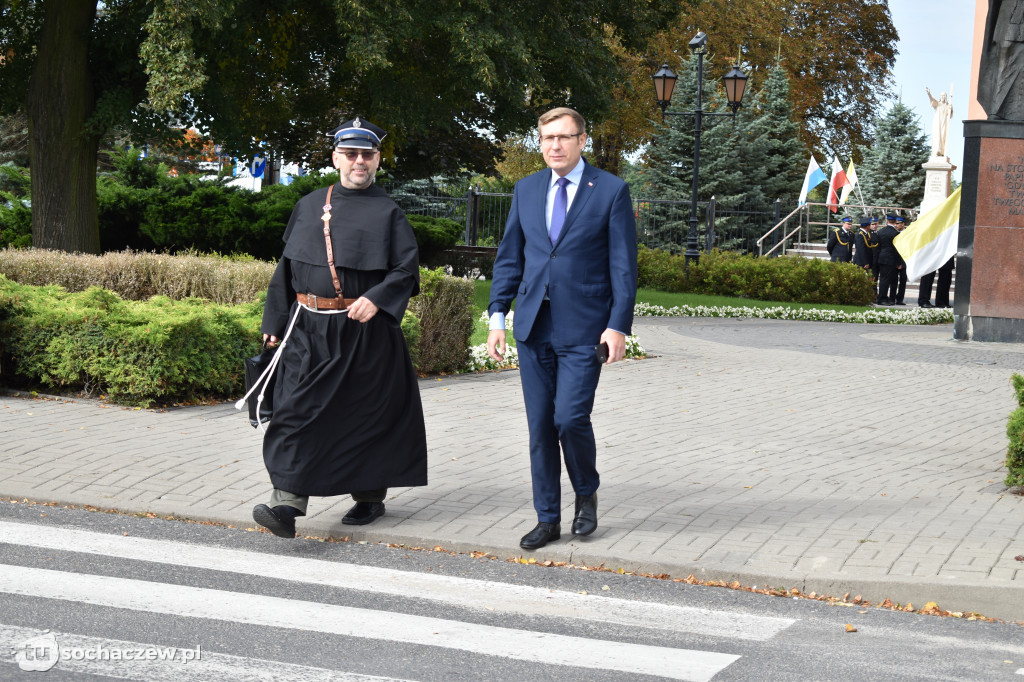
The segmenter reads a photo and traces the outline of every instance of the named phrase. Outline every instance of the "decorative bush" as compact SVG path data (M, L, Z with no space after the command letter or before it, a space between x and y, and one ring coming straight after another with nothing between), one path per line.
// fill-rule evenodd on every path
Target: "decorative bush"
M473 303L474 287L473 282L446 276L441 268L433 270L421 270L421 293L410 301L410 308L420 320L419 364L417 369L422 373L450 373L462 371L466 366L469 355L469 344L474 328L474 310Z
M264 297L244 305L225 306L194 298L177 301L158 295L147 301L126 301L113 292L97 287L73 293L56 286L39 287L20 285L0 276L0 349L7 349L0 367L4 383L25 383L57 392L80 391L88 395L101 394L120 404L146 406L186 401L238 398L244 391L243 359L259 352ZM414 314L407 312L401 326L414 359L417 353L419 326Z
M239 306L224 306L193 298L177 301L159 295L147 302L126 301L116 294L96 286L73 294L57 286L37 287L17 284L0 278L0 344L8 352L3 365L5 377L13 373L35 384L59 390L81 390L89 394L103 393L116 402L141 406L237 395L244 382L242 359L258 352L262 302Z
M58 285L71 292L79 292L95 285L114 292L124 299L144 300L156 294L175 299L198 297L222 304L249 303L266 289L275 267L274 263L260 262L248 257L227 257L194 254L173 255L131 251L109 252L101 256L45 250L8 248L0 251L0 274L21 284L38 285Z
M832 263L824 260L796 257L758 258L733 252L714 251L703 253L697 263L687 265L683 256L648 249L642 246L638 250L639 286L666 291L727 296L771 301L857 305L866 305L875 299L872 281L860 268L847 263Z
M442 265L444 251L453 247L462 235L463 227L453 220L425 215L415 214L407 214L408 220L413 229L419 250L419 261L425 267L436 267Z
M1004 481L1007 486L1014 487L1024 486L1024 377L1015 372L1012 376L1012 382L1018 406L1010 415L1007 426L1007 434L1009 441L1006 462L1008 473Z

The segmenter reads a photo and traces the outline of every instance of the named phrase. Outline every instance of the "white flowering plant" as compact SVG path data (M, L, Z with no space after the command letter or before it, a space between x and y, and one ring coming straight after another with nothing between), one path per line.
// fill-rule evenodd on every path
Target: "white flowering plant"
M506 316L506 335L510 342L507 344L503 362L497 362L488 355L486 343L477 345L470 348L470 358L465 371L470 372L505 369L518 368L518 352L511 339L512 324L514 312L509 312ZM625 358L639 359L646 357L646 351L641 345L635 335L628 335L626 339ZM481 317L483 321L489 319L485 311Z
M946 308L910 308L903 310L887 309L873 309L865 311L851 312L828 309L807 309L779 306L767 308L722 306L694 306L684 305L667 308L646 303L637 303L633 314L639 317L650 316L670 317L675 316L772 319L860 323L901 324L940 324L953 322L953 310Z

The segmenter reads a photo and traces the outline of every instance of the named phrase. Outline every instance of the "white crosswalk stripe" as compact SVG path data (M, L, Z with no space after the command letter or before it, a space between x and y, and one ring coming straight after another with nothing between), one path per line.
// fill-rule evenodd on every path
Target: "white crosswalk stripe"
M0 521L0 539L16 544L59 550L68 550L175 565L257 575L289 576L289 580L362 591L433 600L460 606L529 615L562 617L681 632L688 632L747 640L766 641L794 623L792 619L719 612L706 609L639 602L531 587L302 558L288 557L215 547L187 545L181 543Z
M0 592L25 596L67 600L95 605L187 617L212 619L250 624L463 650L479 654L550 664L563 664L565 651L574 651L577 657L576 666L652 675L681 680L707 680L739 658L735 655L604 641L460 622L434 618L234 592L18 566L5 566L0 576ZM302 612L304 621L296 624L290 615Z
M50 632L62 653L55 653L61 671L151 682L208 682L212 680L244 679L258 682L402 682L394 678L354 674L260 659L221 654L199 650L199 656L186 662L180 659L167 660L125 660L123 656L153 648L152 644L129 641L97 638L62 632ZM0 642L12 642L14 648L38 638L41 634L38 630L0 624ZM77 655L78 651L93 654L87 658L83 655ZM110 657L116 649L118 655Z
M613 634L604 639L522 629L486 624L496 613L517 615L516 622L542 618L665 632L661 641L675 641L680 634L765 642L792 625L796 620L657 603L409 571L23 523L0 521L0 542L27 547L257 577L288 576L288 581L316 588L337 588L413 600L426 600L480 614L473 622L243 592L21 565L3 565L0 574L0 593L183 618L193 618L417 646L433 647L530 663L695 681L709 680L741 657L729 653L615 641ZM359 680L382 679L203 651L202 666L176 661L146 661L146 669L120 661L60 661L62 668L124 679L202 679ZM0 625L0 644L14 646L39 634L37 630ZM64 632L59 645L66 648L95 649L107 641ZM143 645L126 641L124 647ZM290 615L303 613L298 622ZM261 671L252 677L246 670Z

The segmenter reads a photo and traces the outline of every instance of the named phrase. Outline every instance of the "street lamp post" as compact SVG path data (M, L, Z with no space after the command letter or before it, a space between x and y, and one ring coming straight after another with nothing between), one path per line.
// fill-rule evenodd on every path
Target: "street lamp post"
M723 78L730 112L704 112L702 106L703 76L703 61L707 48L707 35L699 31L689 43L690 50L697 56L697 90L696 109L691 112L675 112L667 111L677 79L666 63L652 76L654 82L656 101L661 110L663 121L665 115L694 115L694 142L691 208L685 256L687 263L699 261L697 230L697 208L699 181L700 144L703 116L731 116L735 123L735 115L741 104L748 78L737 64Z

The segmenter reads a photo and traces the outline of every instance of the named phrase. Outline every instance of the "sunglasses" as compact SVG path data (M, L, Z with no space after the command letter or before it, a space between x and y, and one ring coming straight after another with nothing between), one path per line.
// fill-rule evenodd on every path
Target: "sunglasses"
M337 152L341 154L350 162L354 162L361 157L365 160L372 160L376 157L378 150L341 151L339 151Z

